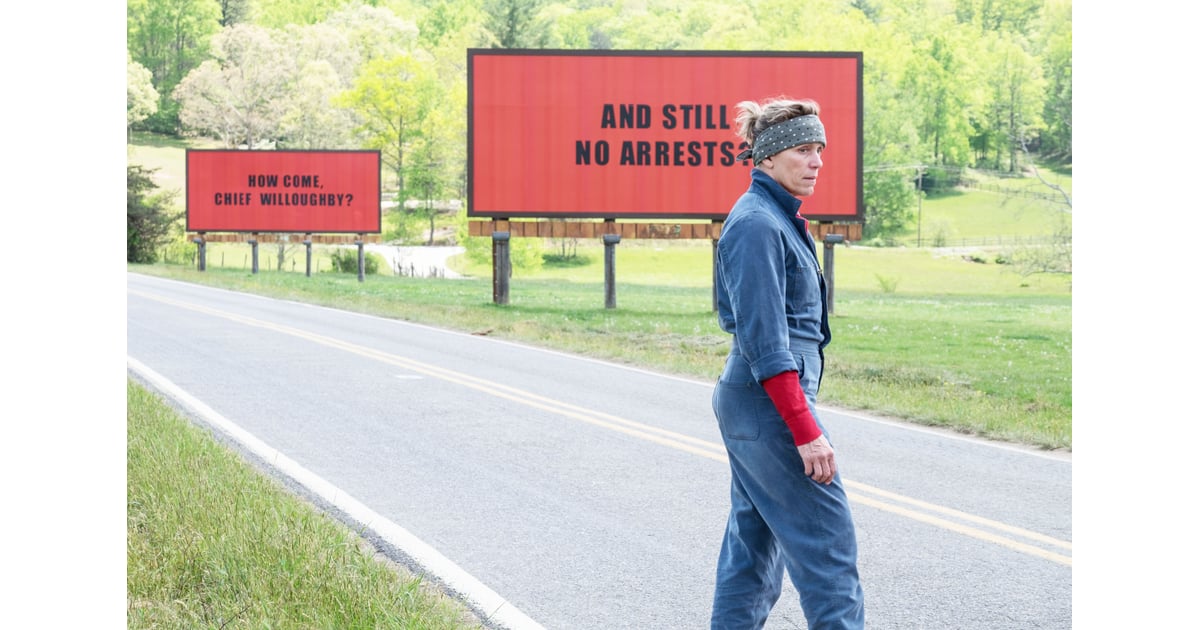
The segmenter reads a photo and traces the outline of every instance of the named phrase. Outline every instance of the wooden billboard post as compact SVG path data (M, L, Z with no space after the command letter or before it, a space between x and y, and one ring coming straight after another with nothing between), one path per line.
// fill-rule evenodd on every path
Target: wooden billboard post
M612 309L616 308L615 268L615 246L621 241L621 235L618 233L605 233L602 238L604 246L605 294L605 309Z
M198 271L206 271L206 247L204 234L202 231L191 241L197 244L197 252L198 258L197 263L198 267Z
M510 240L510 231L493 231L491 235L493 246L493 303L506 306L509 302L509 279L511 275Z
M305 245L306 255L306 277L311 277L312 265L312 237L311 233L305 233L303 243Z
M834 248L837 243L842 243L846 240L843 234L826 234L823 240L824 246L824 268L823 273L826 285L827 310L830 315L834 315Z
M257 274L259 269L258 260L258 233L251 233L251 238L247 241L251 246L252 274Z

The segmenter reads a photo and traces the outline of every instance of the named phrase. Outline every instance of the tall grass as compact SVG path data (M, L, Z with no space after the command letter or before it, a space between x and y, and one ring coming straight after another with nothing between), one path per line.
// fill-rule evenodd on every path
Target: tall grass
M391 565L378 561L357 535L259 473L132 380L127 387L128 422L127 507L127 618L128 628L275 628L279 629L350 628L432 630L482 627L464 608Z

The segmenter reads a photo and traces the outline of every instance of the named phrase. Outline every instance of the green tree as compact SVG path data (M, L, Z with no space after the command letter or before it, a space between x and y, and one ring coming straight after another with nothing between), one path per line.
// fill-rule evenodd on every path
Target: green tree
M463 50L482 40L484 34L481 25L475 24L442 38L438 46L433 50L435 71L439 84L439 101L434 111L438 123L434 126L439 142L437 160L441 162L447 179L447 197L464 201L467 193L467 105L466 60Z
M153 86L151 73L145 67L133 60L131 55L127 54L127 129L131 130L133 125L152 115L157 111L158 103L158 94Z
M1041 31L1040 55L1044 76L1048 78L1043 116L1047 128L1040 134L1039 152L1045 157L1070 163L1072 156L1072 39L1071 6L1069 0L1050 0L1045 6Z
M614 49L625 49L670 50L683 48L686 38L678 5L674 3L665 4L661 2L646 1L638 3L630 2L622 3L619 10L606 22L605 29Z
M157 250L170 239L171 233L182 212L172 212L175 191L160 191L152 178L157 169L147 169L139 165L127 165L127 262L145 264L157 262Z
M425 223L427 229L422 230L426 234L425 245L434 245L436 233L436 219L443 205L442 193L446 188L447 176L440 163L436 161L434 143L422 141L414 153L415 160L420 161L420 168L413 168L407 180L408 188L403 198L415 201L412 207L404 206L404 212Z
M345 7L352 0L255 0L254 22L258 25L268 28L282 28L290 24L303 25L309 25L322 22L333 13Z
M915 178L921 164L928 162L932 155L932 143L919 132L923 121L922 100L914 95L912 86L905 84L909 69L924 59L911 43L911 29L928 28L926 21L912 26L886 12L877 25L861 11L853 10L844 15L840 24L826 26L835 30L837 39L829 45L839 49L861 50L864 56L863 77L863 165L864 236L868 239L887 242L910 225L918 199ZM836 139L831 139L832 150L836 150Z
M682 31L685 37L682 47L689 49L724 50L740 50L753 47L753 31L756 26L747 12L743 7L725 2L705 1L685 4L680 17Z
M1022 154L1023 149L1043 126L1041 114L1044 108L1045 84L1040 67L1018 42L1011 37L1000 35L988 37L985 74L988 105L983 122L986 126L987 137L994 140L993 166L998 170L1007 167L1008 172L1016 172L1018 165L1018 156ZM1007 165L1001 163L1007 157Z
M610 49L614 46L606 31L605 23L617 14L617 7L610 6L581 9L561 3L554 3L547 7L543 13L548 22L552 25L548 40L548 46L553 48L574 49Z
M851 0L850 6L859 11L870 21L877 24L882 20L882 11L879 3L868 0Z
M864 238L870 240L876 239L887 242L910 225L920 192L914 185L914 180L925 160L927 154L917 129L919 122L917 101L896 98L895 89L884 77L877 77L871 82L870 101L881 105L871 108L870 123L864 125L864 173L863 177L864 217Z
M411 53L418 49L419 32L415 21L401 17L388 8L358 4L348 6L343 10L332 13L323 23L341 32L352 50L357 64L361 65L376 59L389 58L406 53Z
M277 32L251 25L237 25L223 31L213 39L213 58L204 62L181 82L173 94L181 106L180 119L185 128L221 140L226 147L264 148L273 146L279 137L284 115L293 96L294 59L277 39Z
M924 194L914 186L913 176L921 166L911 167L900 167L889 169L882 168L864 173L864 192L865 218L863 229L863 235L865 240L880 239L886 243L911 225L913 217L912 209L916 202L917 195Z
M352 35L345 30L326 23L311 25L287 25L280 33L279 38L292 60L296 74L292 80L293 90L281 119L278 147L292 149L353 149L359 146L354 130L358 121L353 112L334 104L335 98L350 86L360 64L357 48L351 42Z
M955 12L959 22L972 25L980 32L1015 33L1028 33L1038 17L1042 5L1045 0L955 0Z
M352 111L332 105L342 90L338 74L331 64L325 61L315 60L307 62L298 73L293 97L287 103L287 110L283 113L279 123L278 148L310 150L319 149L358 149L358 141L353 132L357 121Z
M440 93L430 60L425 55L402 54L389 58L373 59L365 64L352 88L335 99L337 105L353 108L361 122L357 130L369 149L380 149L382 162L395 174L397 190L406 191L406 154L424 130L423 122Z
M323 22L309 25L287 24L278 35L294 63L293 92L281 121L279 147L309 149L357 148L361 141L354 133L361 121L354 110L335 103L341 93L351 89L359 72L368 60L405 53L416 45L418 32L414 23L399 17L386 8L363 5L354 5L335 11Z
M210 37L220 30L221 8L217 0L128 0L127 5L127 50L136 61L151 71L154 86L161 98L156 114L146 119L147 127L157 132L175 134L179 129L178 108L171 96L174 89L185 76L208 57Z
M935 163L963 166L969 162L969 137L970 129L966 113L967 108L966 95L957 85L965 69L958 59L955 47L944 35L940 34L918 44L905 73L906 98L914 99L917 105L916 112L919 116L918 129L920 136L929 147L928 154Z
M479 24L483 19L483 15L475 4L458 0L434 0L419 23L419 41L421 46L427 50L437 50L445 41L457 39L461 35L468 35L468 40L482 43L483 39L475 36L475 32L480 29Z
M219 0L221 12L220 26L227 27L236 24L248 22L251 10L250 0Z
M417 201L411 208L404 206L406 211L424 220L428 224L426 245L434 245L437 216L446 208L446 201L458 191L456 186L464 157L452 148L460 145L463 117L461 108L438 107L430 110L422 121L422 131L413 142L412 157L407 168L406 187L402 195L403 199ZM451 99L444 97L437 102L444 102Z
M845 0L812 0L802 3L786 0L760 0L752 5L753 14L759 34L755 40L766 44L761 48L773 50L819 51L824 50L862 50L871 43L868 35L875 31L875 27L862 12L846 6Z
M492 39L491 48L545 48L550 40L550 24L539 15L546 2L542 0L484 0L482 7L485 17L484 24Z

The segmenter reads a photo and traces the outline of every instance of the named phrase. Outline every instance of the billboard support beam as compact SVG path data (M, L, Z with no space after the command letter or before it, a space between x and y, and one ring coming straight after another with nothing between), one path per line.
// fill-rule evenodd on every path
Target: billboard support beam
M192 240L197 246L197 252L198 260L197 258L198 271L202 272L206 270L206 245L204 237L204 233L201 233Z
M834 248L836 244L845 242L845 238L842 234L830 233L825 235L823 240L824 246L824 277L826 285L827 310L829 315L834 315Z
M605 309L612 309L616 308L615 268L615 246L621 241L621 235L614 233L603 234L604 251L605 295Z
M311 277L312 263L312 237L311 233L307 233L304 237L303 244L305 245L306 253L306 277Z
M357 249L357 266L358 280L360 283L364 281L365 277L364 269L365 265L364 244L363 234L359 234L355 242Z
M247 241L251 246L252 274L257 274L259 269L258 260L258 246L257 233L252 233L251 238Z
M495 231L491 234L493 242L493 302L498 305L507 305L509 301L509 278L511 274L511 265L509 252L510 234L506 231Z

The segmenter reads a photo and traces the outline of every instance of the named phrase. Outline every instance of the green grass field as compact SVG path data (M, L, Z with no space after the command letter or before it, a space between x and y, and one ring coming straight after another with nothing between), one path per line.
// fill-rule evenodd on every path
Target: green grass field
M976 187L942 192L923 199L909 229L897 237L898 241L911 246L916 245L919 235L922 247L997 246L1019 244L1024 241L1042 239L1064 229L1070 230L1071 216L1060 193L1050 186L1058 187L1068 195L1072 193L1072 179L1069 171L1057 172L1049 168L1039 168L1038 172L1046 183L1034 177L1004 178L980 176Z

